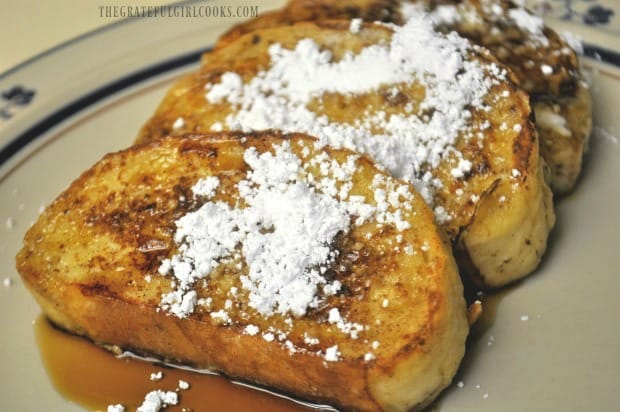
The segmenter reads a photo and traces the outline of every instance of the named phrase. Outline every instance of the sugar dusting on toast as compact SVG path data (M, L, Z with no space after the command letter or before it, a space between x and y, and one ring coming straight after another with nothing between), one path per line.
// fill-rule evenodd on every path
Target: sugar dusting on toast
M484 25L487 20L506 28L516 28L525 36L525 41L535 46L549 47L549 40L544 32L545 26L543 19L524 8L515 4L507 8L495 1L481 0L483 1L467 1L456 4L447 4L437 5L432 11L427 11L425 3L405 2L401 3L400 12L405 20L418 15L422 12L427 12L433 21L437 24L453 25L457 22L465 22L476 25Z
M162 296L160 308L181 318L191 315L197 305L202 304L194 287L199 281L208 282L209 275L222 263L237 262L241 284L248 297L247 305L262 316L283 315L289 322L323 303L324 298L338 293L342 286L338 280L330 279L325 274L338 257L339 251L333 247L338 237L346 235L352 227L365 224L390 225L398 232L409 229L413 195L408 186L382 174L376 174L372 183L372 199L369 203L364 196L351 194L352 178L357 169L358 155L350 155L342 162L330 158L326 152L310 152L306 145L300 157L296 155L288 142L273 146L273 152L258 153L252 146L244 152L244 161L250 167L244 179L237 183L238 196L234 205L212 199L219 187L217 176L206 176L192 186L193 195L204 202L198 210L188 213L177 220L174 238L178 252L161 263L159 273L174 280L175 290ZM347 320L336 308L332 308L326 321L351 338L356 339L366 326ZM224 324L235 323L227 313L238 293L237 288L231 288L224 308L211 308L210 316ZM255 335L262 333L264 340L283 340L287 334L280 330L261 331L256 325L245 325L244 334ZM326 360L337 360L337 348L330 348L324 355ZM290 351L298 350L289 341Z
M292 51L276 43L268 47L272 65L245 84L238 74L231 72L223 73L219 83L206 85L206 99L211 103L227 102L235 107L235 112L226 117L226 128L245 131L275 129L291 132L304 132L319 138L319 144L366 153L395 176L411 181L429 204L433 202L434 190L443 184L432 175L432 169L448 157L452 157L452 175L458 179L470 171L472 165L455 147L456 138L482 135L482 126L471 124L473 110L490 110L483 100L491 88L506 76L505 71L493 63L486 63L466 57L476 48L455 33L444 35L435 31L426 14L411 15L403 27L388 25L394 32L389 43L374 44L363 49L357 54L347 53L340 61L333 61L331 51L321 49L312 39L302 39ZM387 114L383 109L362 111L352 123L337 123L308 109L308 104L329 93L361 94L387 88L386 93L397 96L402 85L420 84L425 87L425 96L418 108L408 107L406 114ZM437 217L443 220L451 218L444 210L438 210ZM215 122L211 130L221 130L224 125Z
M300 40L292 51L275 44L268 47L272 65L245 84L238 73L224 72L218 83L204 86L209 103L227 102L237 109L226 118L226 128L247 131L270 129L307 133L318 138L315 149L331 146L369 154L394 175L411 181L430 205L435 191L443 183L432 174L432 169L451 155L453 178L459 179L469 172L473 165L454 148L458 138L479 137L488 125L472 125L473 111L489 111L485 98L491 88L505 78L506 72L495 64L469 58L476 48L455 33L444 35L436 32L424 14L420 14L401 27L389 26L393 33L389 42L370 45L356 54L348 53L338 61L311 39ZM175 238L179 252L162 262L159 273L173 278L174 290L162 297L161 308L181 318L191 315L198 304L206 307L214 320L223 324L235 324L228 311L236 296L231 296L223 307L212 307L208 299L199 299L194 286L208 280L209 274L221 263L236 263L241 274L241 286L247 294L249 307L266 318L278 313L290 321L321 305L326 297L338 293L341 284L323 275L339 256L332 244L353 227L372 221L379 225L391 225L398 232L409 228L407 215L412 212L410 189L379 173L372 183L373 200L349 194L358 157L351 155L345 163L337 163L324 153L309 157L309 147L302 153L303 161L284 143L263 155L250 148L243 157L250 170L237 186L239 197L236 205L211 200L218 188L217 179L210 175L193 186L194 195L205 200L201 208L178 219ZM398 95L400 85L424 85L425 96L419 107L409 107L406 114L389 114L381 110L364 110L353 123L337 123L308 109L309 103L330 93L361 94L387 88L387 93ZM356 339L366 326L349 321L332 307L326 320L350 338ZM281 329L263 330L252 324L244 326L244 334L261 336L268 341L279 340L293 352L297 350ZM320 354L328 361L338 360L338 347L330 347ZM438 205L433 211L440 222L452 219L448 211ZM353 27L350 35L362 35L361 27ZM222 130L224 125L215 122L211 130ZM321 176L308 172L308 168L318 169ZM404 253L416 253L405 244ZM370 350L365 359L373 360Z

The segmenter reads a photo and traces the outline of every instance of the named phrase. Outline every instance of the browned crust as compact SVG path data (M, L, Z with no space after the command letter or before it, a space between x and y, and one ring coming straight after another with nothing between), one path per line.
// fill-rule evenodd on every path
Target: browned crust
M158 278L147 284L143 276L156 269L161 258L171 254L172 219L196 206L175 201L186 187L191 187L198 173L244 170L237 161L241 149L253 146L262 151L285 139L314 141L302 135L284 135L268 131L249 134L231 133L169 137L108 155L78 178L42 215L25 236L24 247L17 256L17 267L25 283L51 320L66 330L88 337L100 345L112 345L198 367L222 371L229 376L271 387L311 400L333 404L347 410L377 410L393 403L401 410L426 402L446 385L455 371L463 354L467 325L461 286L455 264L444 236L433 224L432 212L415 195L416 225L404 235L419 243L425 240L431 245L427 261L387 254L383 258L370 254L341 276L355 294L338 297L338 307L364 319L381 319L383 323L368 335L383 342L375 360L363 361L365 343L343 338L320 321L320 309L297 322L320 336L322 348L338 343L343 355L342 361L328 362L316 354L302 351L292 353L281 343L266 343L260 335L252 336L241 333L245 324L272 321L256 318L226 326L214 323L207 313L197 312L184 320L157 310L160 295L169 288L168 281ZM387 293L395 309L387 317L373 293ZM392 235L378 231L365 247L370 251ZM361 173L373 175L378 172L368 158L362 157L359 162ZM144 252L141 247L155 239L159 242L156 249ZM145 193L152 196L144 201L154 206L134 208ZM422 392L413 402L408 396L419 387ZM440 379L433 375L436 361L442 371ZM350 152L329 150L333 156L345 155ZM406 391L399 388L403 381L413 386ZM429 368L424 375L414 375L419 368ZM170 163L162 169L158 159Z
M216 50L226 45L245 34L259 29L293 24L302 21L320 22L325 20L336 19L350 20L354 18L362 18L366 21L397 22L401 20L399 8L400 2L396 0L350 0L342 2L326 0L299 0L290 2L282 9L264 13L258 17L236 25L220 36L214 48Z

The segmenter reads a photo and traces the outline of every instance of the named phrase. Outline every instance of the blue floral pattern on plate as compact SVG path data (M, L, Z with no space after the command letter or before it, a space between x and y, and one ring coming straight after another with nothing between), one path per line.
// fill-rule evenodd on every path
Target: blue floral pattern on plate
M531 9L544 17L549 17L578 24L584 24L590 26L599 26L614 29L620 31L620 21L616 11L619 7L618 1L606 0L529 0L525 3Z
M34 90L26 88L20 85L16 85L6 90L0 91L0 121L7 121L21 108L27 106L33 99L36 93Z

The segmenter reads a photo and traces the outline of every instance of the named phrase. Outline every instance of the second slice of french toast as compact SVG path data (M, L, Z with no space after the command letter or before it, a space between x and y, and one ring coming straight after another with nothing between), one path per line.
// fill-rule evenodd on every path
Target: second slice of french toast
M276 129L292 132L303 132L319 137L318 145L349 148L367 154L395 176L412 182L435 212L437 219L452 240L463 273L472 275L479 283L489 287L502 286L531 273L538 265L545 250L548 234L554 222L551 193L543 177L543 165L528 96L517 84L513 74L486 51L453 33L446 35L436 32L423 14L402 27L337 21L302 23L251 32L206 55L201 68L178 82L168 93L153 116L142 129L138 141L155 140L165 135L212 130L253 130Z
M541 153L549 168L549 183L555 195L568 194L574 187L581 173L583 155L587 147L592 127L592 112L590 90L582 75L577 51L581 48L581 44L571 44L556 32L544 24L542 19L513 1L505 0L350 0L343 1L321 0L290 0L284 8L262 14L255 18L234 26L219 39L214 48L221 48L243 34L263 28L294 24L295 22L334 19L362 19L367 22L382 22L404 24L410 16L426 11L438 30L447 33L454 31L489 50L515 73L521 87L530 94L541 143Z

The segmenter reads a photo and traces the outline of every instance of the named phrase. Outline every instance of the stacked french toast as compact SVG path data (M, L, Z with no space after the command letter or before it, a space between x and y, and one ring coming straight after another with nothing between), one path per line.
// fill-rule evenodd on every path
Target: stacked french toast
M113 346L172 362L206 369L344 410L406 411L425 408L452 381L462 359L469 327L462 277L492 290L532 274L542 259L554 221L553 194L565 194L575 185L591 126L590 97L580 73L577 55L570 45L528 11L507 1L423 1L351 0L340 2L293 0L283 8L232 28L203 58L199 69L176 82L129 148L108 155L84 173L48 207L27 234L16 267L48 318L59 327L105 346Z

